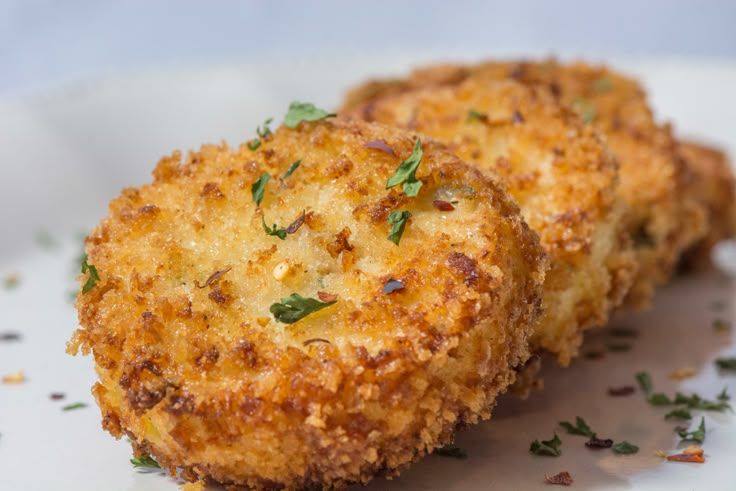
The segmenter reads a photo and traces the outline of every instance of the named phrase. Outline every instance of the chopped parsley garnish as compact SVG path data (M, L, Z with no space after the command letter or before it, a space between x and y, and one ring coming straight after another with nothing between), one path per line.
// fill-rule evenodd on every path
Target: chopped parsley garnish
M477 111L473 109L469 109L466 121L468 123L475 121L486 121L488 117L486 114Z
M329 113L317 107L310 103L303 103L294 101L290 105L288 111L284 119L284 125L291 129L296 128L298 124L304 121L315 121L331 117L335 117L336 113Z
M573 105L577 110L582 118L582 122L585 124L591 123L594 119L596 115L596 109L594 105L589 101L582 98L578 97L573 100Z
M467 454L465 450L461 448L457 447L446 446L435 449L433 453L438 456L449 457L459 459L467 459Z
M705 428L704 417L701 417L701 421L698 427L698 429L690 432L686 431L679 431L678 434L684 441L694 441L701 444L705 441Z
M648 396L647 400L651 405L656 406L661 406L670 405L674 403L666 394L658 392L659 393L654 393Z
M613 81L609 78L604 77L597 79L593 82L591 87L594 92L605 92L611 90L613 87Z
M78 403L74 403L66 405L62 407L62 411L69 411L83 408L87 407L87 404L83 402L76 402Z
M727 387L724 387L722 391L718 394L717 399L720 401L726 401L730 400L730 396L727 391Z
M265 188L267 182L271 179L271 175L268 173L264 173L252 184L251 189L253 200L259 207L261 203L264 196Z
M644 371L636 373L635 377L643 393L648 396L651 394L653 386L650 374Z
M625 440L615 444L611 447L614 452L618 454L634 454L639 451L639 447L628 442Z
M280 228L274 223L272 228L267 225L263 216L262 217L262 222L264 230L268 236L275 236L281 239L281 240L285 240L287 235L287 228Z
M421 162L423 156L423 152L421 146L421 140L418 138L412 153L409 158L401 162L396 171L388 180L386 184L386 190L392 187L403 183L402 189L405 195L411 197L417 196L418 193L423 184L422 181L418 180L415 174Z
M665 415L665 420L673 419L684 420L688 420L693 419L689 409L690 408L680 408L674 409Z
M702 398L696 394L688 396L678 392L675 397L674 404L684 404L691 409L697 409L713 411L724 411L731 408L730 404L722 400L717 402Z
M407 222L411 215L410 211L405 211L395 210L389 214L388 221L392 228L387 238L398 245L404 232Z
M261 138L265 138L272 134L272 132L270 128L269 129L269 125L273 120L273 118L269 118L264 121L262 130L260 126L257 127L256 131L259 137Z
M82 289L82 293L85 294L91 290L94 286L96 282L100 280L96 267L93 265L88 264L88 260L86 256L82 262L81 271L83 275L89 272L89 276Z
M289 177L299 166L301 162L301 158L291 164L286 172L283 177L283 179L285 179Z
M135 457L129 460L134 467L141 468L161 468L157 461L153 459L150 455L144 454L139 457Z
M561 447L562 442L555 432L553 438L550 440L543 441L535 440L531 443L529 451L537 455L552 456L561 456Z
M580 435L584 436L593 437L596 435L582 417L577 416L575 426L571 423L564 421L559 422L559 425L566 429L570 434Z
M288 297L282 298L280 303L275 303L271 305L270 310L276 320L286 324L292 324L312 313L316 312L336 303L336 301L326 302L322 302L313 298L303 297L297 293L293 293Z
M736 370L736 357L729 358L720 358L715 360L716 365L721 369L728 370Z
M252 151L254 151L258 149L261 145L261 140L258 138L254 138L256 139L251 140L246 143L247 147Z

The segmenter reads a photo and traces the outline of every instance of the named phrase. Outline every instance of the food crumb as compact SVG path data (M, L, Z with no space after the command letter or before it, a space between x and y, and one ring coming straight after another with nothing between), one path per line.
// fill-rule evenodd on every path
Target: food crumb
M54 392L50 394L49 397L52 400L62 400L67 396L63 393L59 392Z
M199 480L200 481L193 482L189 482L182 485L181 488L182 491L203 491L205 488L205 481Z
M564 471L550 477L545 474L545 479L547 483L555 485L560 485L569 486L573 483L573 479L569 472Z
M608 387L608 395L614 397L621 397L630 395L635 392L635 387L628 385L624 386L618 387Z
M15 288L19 285L20 281L20 276L16 273L12 273L5 276L3 282L5 289L11 289Z
M5 342L9 342L20 341L21 337L20 333L14 332L9 331L7 332L0 333L0 341Z
M705 459L703 455L704 453L702 448L696 445L691 445L681 450L679 454L676 454L667 456L668 461L682 462L697 463L704 463Z
M21 371L17 371L17 372L6 375L2 377L2 382L5 384L19 384L25 382L25 374Z
M694 376L697 372L695 368L691 367L684 367L670 373L669 376L671 379L680 381Z
M666 452L660 449L655 452L655 456L659 457L660 458L665 459L667 456Z

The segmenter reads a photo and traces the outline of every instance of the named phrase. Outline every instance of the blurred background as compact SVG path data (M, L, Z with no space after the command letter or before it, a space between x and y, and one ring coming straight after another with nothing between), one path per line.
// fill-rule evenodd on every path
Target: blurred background
M581 0L401 1L377 0L359 2L341 1L257 1L135 0L120 2L83 0L1 0L0 5L0 96L34 91L82 79L169 68L202 67L215 63L308 59L315 56L385 55L397 52L430 53L435 56L506 54L585 56L603 60L612 55L671 58L694 57L736 57L736 3L732 0L633 0L604 1Z

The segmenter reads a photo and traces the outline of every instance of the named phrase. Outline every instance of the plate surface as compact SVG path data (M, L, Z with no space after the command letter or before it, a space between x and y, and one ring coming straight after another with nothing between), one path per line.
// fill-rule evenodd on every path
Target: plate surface
M187 72L152 74L86 83L18 100L0 102L0 280L15 273L20 283L14 288L0 288L0 333L17 332L23 337L18 342L0 341L0 376L22 370L27 380L19 385L0 384L0 488L11 490L177 490L177 482L161 473L136 471L128 462L131 448L101 430L99 413L89 390L95 378L91 359L64 355L64 346L77 324L70 296L76 285L82 236L106 213L106 203L125 186L146 183L158 158L177 148L193 148L204 142L226 140L234 144L253 137L257 125L270 116L279 121L291 100L304 100L334 108L346 87L369 75L399 73L428 58L424 56L307 61L279 65L200 67ZM580 359L564 370L544 359L545 388L523 402L508 396L500 400L492 420L462 432L455 443L469 455L464 461L432 455L403 473L400 479L374 481L368 489L547 489L543 477L565 470L572 474L577 489L606 490L734 489L733 459L736 452L736 419L732 413L703 412L708 433L703 447L708 461L702 465L664 462L654 454L659 449L673 454L680 440L664 417L668 409L649 406L639 391L627 397L609 397L607 388L633 384L636 371L650 371L658 391L697 393L712 400L724 387L736 395L736 374L717 371L713 359L736 354L735 331L718 332L711 327L715 318L731 320L736 299L736 284L723 273L712 272L677 280L659 292L653 310L616 318L611 325L635 328L638 336L628 339L616 338L608 327L591 332L585 344L590 351L614 342L632 345L628 352L609 352L599 360ZM718 143L732 153L736 150L736 97L736 63L705 61L606 60L644 79L661 117L674 120L680 132ZM586 449L583 437L566 434L556 423L580 415L602 436L637 444L641 452L628 456ZM535 457L527 451L531 440L551 438L554 430L563 438L562 457ZM696 369L696 376L677 383L668 374L686 366ZM62 405L84 401L86 408L62 412ZM51 401L51 392L65 393L65 401ZM702 412L689 424L695 427Z

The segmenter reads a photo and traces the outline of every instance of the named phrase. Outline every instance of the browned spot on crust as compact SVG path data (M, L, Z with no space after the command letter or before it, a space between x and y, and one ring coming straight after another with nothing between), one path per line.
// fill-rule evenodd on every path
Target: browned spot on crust
M344 251L352 251L353 247L348 240L351 235L351 231L349 227L345 227L336 235L336 239L332 242L328 243L326 247L331 257L337 258L340 253Z
M476 262L465 254L460 252L450 253L447 261L448 265L459 272L464 276L463 281L467 287L475 285L479 278L479 274L476 268Z
M207 199L220 199L224 198L224 195L216 183L210 182L205 184L200 193L200 197Z

